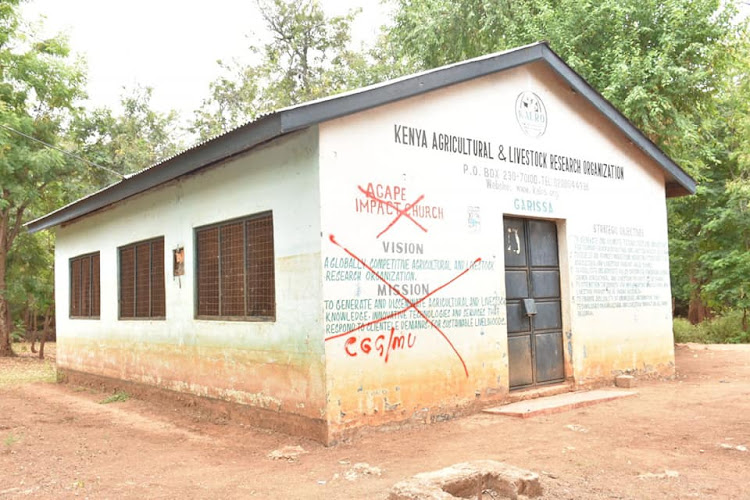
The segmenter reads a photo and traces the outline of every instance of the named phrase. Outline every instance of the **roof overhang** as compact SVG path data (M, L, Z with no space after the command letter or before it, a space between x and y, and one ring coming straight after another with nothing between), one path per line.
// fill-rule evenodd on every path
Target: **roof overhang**
M224 161L281 136L327 121L467 81L538 61L544 61L575 91L585 98L612 123L623 132L628 139L661 167L666 175L666 196L680 196L695 193L696 182L556 54L547 44L542 42L461 62L341 94L279 110L198 145L101 190L26 224L28 231L35 232L66 223L170 181Z

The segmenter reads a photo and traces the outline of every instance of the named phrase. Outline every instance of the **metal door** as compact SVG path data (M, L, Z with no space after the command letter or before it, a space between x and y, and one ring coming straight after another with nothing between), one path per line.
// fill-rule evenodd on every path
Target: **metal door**
M504 218L504 241L506 300L510 390L564 381L562 322L561 318L560 279L556 226L554 222L516 218Z

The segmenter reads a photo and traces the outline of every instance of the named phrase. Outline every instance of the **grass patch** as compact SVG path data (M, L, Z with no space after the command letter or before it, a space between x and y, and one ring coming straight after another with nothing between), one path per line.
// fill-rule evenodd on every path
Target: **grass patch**
M124 402L128 400L130 396L126 392L122 391L117 391L112 395L98 402L101 404L108 404L118 402Z
M21 437L20 435L16 435L11 432L3 441L6 447L10 447L14 444L20 441Z
M11 344L16 356L11 358L0 358L0 387L7 386L19 385L36 382L56 382L57 374L55 362L56 354L56 344L53 342L48 342L45 346L45 359L40 360L37 353L32 353L28 341Z
M0 386L9 386L37 382L47 382L51 383L56 382L56 367L54 361L48 360L42 360L27 358L0 358Z
M750 343L750 332L744 332L742 329L742 311L732 311L727 314L710 319L694 326L684 318L675 318L673 322L674 342L681 343L692 342L697 343L712 344Z

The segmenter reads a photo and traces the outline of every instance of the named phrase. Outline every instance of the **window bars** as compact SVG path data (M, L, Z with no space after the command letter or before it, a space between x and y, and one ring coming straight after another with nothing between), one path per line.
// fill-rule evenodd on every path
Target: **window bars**
M69 314L71 318L98 318L100 314L100 256L99 252L88 254L70 258L70 303Z
M119 299L119 318L124 319L147 318L165 318L164 242L164 237L153 239L124 246L119 249L120 280Z
M197 282L197 317L220 319L246 319L273 320L275 316L275 286L274 263L273 226L272 214L268 212L196 229Z

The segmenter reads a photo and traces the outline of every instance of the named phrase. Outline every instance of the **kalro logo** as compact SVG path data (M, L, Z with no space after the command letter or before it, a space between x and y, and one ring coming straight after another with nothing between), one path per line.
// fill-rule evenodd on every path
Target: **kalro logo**
M526 135L533 137L537 137L541 136L545 133L547 125L547 113L541 98L532 92L524 91L517 96L515 109L517 121L520 127Z

